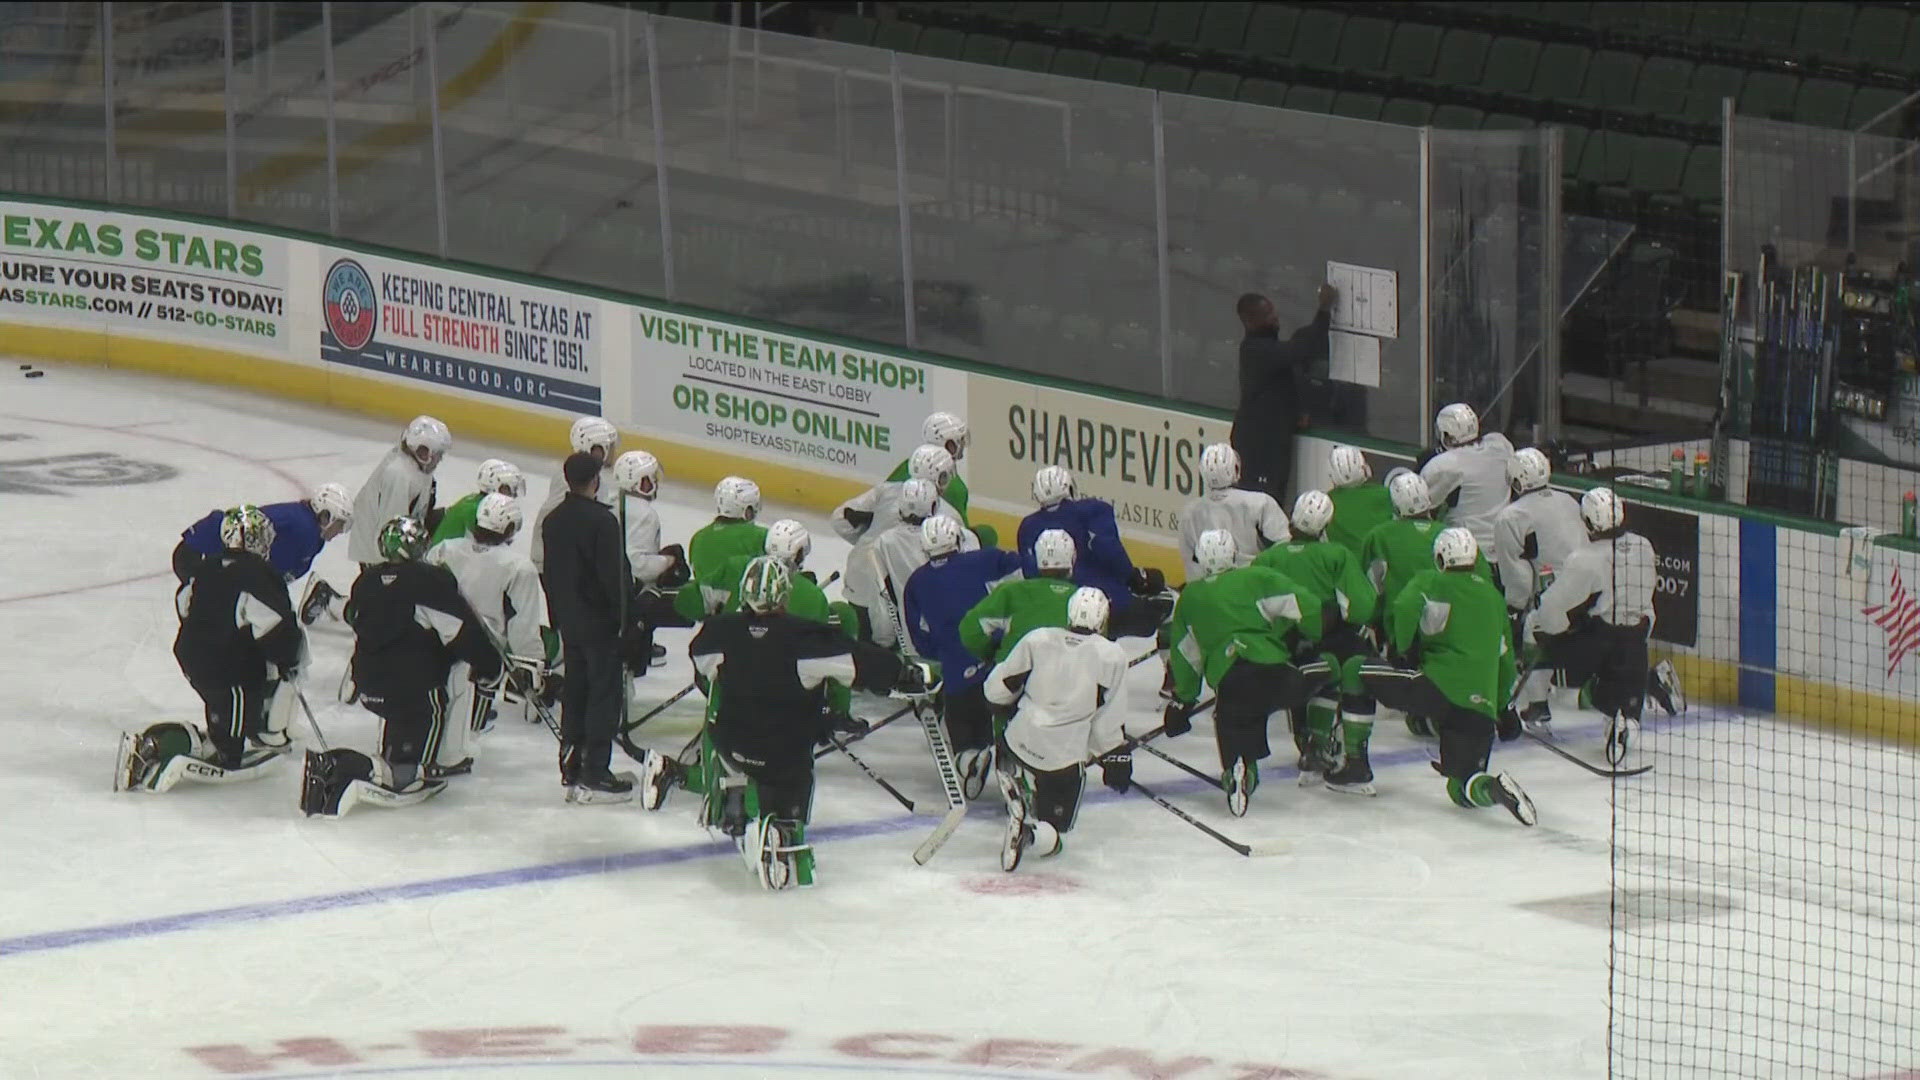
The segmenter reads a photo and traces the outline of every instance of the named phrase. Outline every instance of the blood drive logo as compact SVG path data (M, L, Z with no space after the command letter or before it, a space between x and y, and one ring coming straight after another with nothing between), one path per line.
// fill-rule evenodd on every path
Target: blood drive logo
M335 262L326 275L323 293L326 327L342 347L350 351L363 349L372 339L378 326L378 305L372 281L367 272L355 260L343 258Z

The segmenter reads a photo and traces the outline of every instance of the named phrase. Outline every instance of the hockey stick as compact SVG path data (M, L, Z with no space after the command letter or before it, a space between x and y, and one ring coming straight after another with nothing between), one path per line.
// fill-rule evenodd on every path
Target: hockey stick
M915 804L853 752L846 744L830 737L834 749L838 750L851 760L866 776L884 789L910 813L916 813Z
M1134 781L1130 786L1161 807L1223 845L1246 857L1283 853L1287 848L1285 844L1255 846L1237 842L1217 831L1138 782Z
M1630 769L1611 769L1599 767L1560 747L1552 739L1523 728L1523 733L1562 758L1595 775L1607 778L1619 778L1635 776L1650 772L1654 766L1650 764Z
M1142 741L1133 745L1207 783L1218 790L1225 790L1221 780Z
M322 751L330 750L328 744L302 689L295 684L296 697L302 709L304 715Z
M879 729L891 723L907 713L912 707L911 703L901 705L899 709L871 725L864 731L851 738L845 740L845 745L850 745L863 739ZM817 751L814 756L816 760L823 758L833 752L834 746Z
M697 682L690 682L687 686L653 707L645 714L639 718L623 724L621 733L623 737L681 700L697 689Z

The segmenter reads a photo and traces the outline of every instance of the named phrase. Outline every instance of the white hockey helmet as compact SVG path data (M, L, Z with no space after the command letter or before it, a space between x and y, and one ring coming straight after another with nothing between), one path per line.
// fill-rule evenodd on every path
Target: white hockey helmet
M477 475L478 489L483 495L497 493L516 498L524 494L525 480L521 471L515 464L499 459L488 459L480 465Z
M1479 420L1474 410L1468 404L1456 402L1443 407L1435 419L1435 430L1442 448L1452 448L1470 443L1479 437Z
M1334 506L1329 496L1322 491L1310 490L1304 492L1296 499L1291 518L1291 528L1301 534L1316 538L1323 535L1334 514Z
M918 447L913 451L908 460L909 477L931 481L938 491L944 491L954 475L955 465L953 457L943 446L929 443Z
M1606 487L1597 487L1586 492L1581 499L1581 515L1590 534L1597 535L1620 528L1624 521L1624 507L1613 490Z
M619 441L619 435L616 427L605 418L594 416L582 416L571 425L569 438L572 449L577 453L592 453L598 451L600 458L603 462L611 460Z
M929 415L923 423L923 441L948 449L955 462L963 458L969 443L969 429L965 420L950 412L936 412Z
M1515 494L1522 494L1546 487L1550 479L1551 465L1545 454L1538 449L1530 447L1519 451L1508 461L1507 471L1509 482Z
M340 533L350 530L353 518L351 499L343 485L329 481L319 486L308 501L316 515L325 515L326 520L321 527L338 524Z
M797 570L803 565L811 550L811 538L809 530L799 521L791 519L781 519L772 523L768 528L763 550L765 555L778 559L790 568Z
M495 492L484 496L478 504L475 521L476 526L504 537L511 537L522 524L523 515L517 501L511 496Z
M445 424L430 416L422 415L409 422L403 434L401 446L427 470L432 471L451 447L451 435Z
M219 526L222 545L226 550L243 550L264 558L269 554L275 538L275 527L262 511L255 505L242 505L226 511Z
M1349 487L1364 483L1372 478L1371 468L1364 454L1359 448L1348 445L1335 445L1330 452L1329 469L1332 485L1337 488Z
M898 512L902 521L910 523L917 523L933 516L939 503L939 492L931 480L913 478L904 482L900 490Z
M651 454L641 449L622 453L613 464L613 476L617 487L622 491L647 499L656 498L662 473L658 460Z
M1430 491L1424 479L1416 473L1408 471L1395 474L1387 483L1391 505L1396 515L1403 518L1417 516L1429 512L1432 508Z
M1034 544L1034 558L1037 569L1041 571L1071 571L1077 557L1075 542L1065 530L1049 529L1041 532Z
M1433 554L1436 566L1442 570L1471 570L1479 557L1478 543L1470 530L1459 527L1451 527L1441 531L1434 541Z
M1067 620L1070 628L1084 630L1094 634L1105 633L1110 610L1110 603L1105 593L1097 588L1081 587L1070 596L1067 608Z
M1042 508L1049 507L1076 496L1077 488L1073 474L1063 466L1049 465L1037 470L1032 482L1032 493L1035 500Z
M1230 531L1223 529L1212 529L1202 533L1195 544L1194 561L1204 575L1211 576L1232 568L1236 565L1239 554L1238 545Z
M717 514L724 517L751 521L758 513L761 503L761 494L757 484L751 480L736 476L727 476L716 485L714 495Z
M952 518L941 514L925 518L921 524L921 543L923 551L931 560L958 550L961 542L961 525Z
M1209 492L1231 488L1240 481L1241 473L1241 458L1229 443L1215 443L1205 447L1200 457L1199 472L1205 490Z

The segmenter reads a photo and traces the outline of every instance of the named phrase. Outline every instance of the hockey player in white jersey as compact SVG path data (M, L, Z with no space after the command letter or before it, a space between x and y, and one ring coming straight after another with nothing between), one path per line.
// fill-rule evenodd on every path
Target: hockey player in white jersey
M1648 683L1648 637L1652 628L1656 565L1655 550L1645 538L1624 528L1623 506L1611 488L1590 489L1581 500L1581 515L1591 542L1573 553L1559 569L1528 622L1526 637L1543 652L1544 661L1569 671L1569 682L1578 685L1592 679L1592 704L1608 718L1607 758L1618 765L1638 731Z
M452 445L447 425L432 417L422 415L408 423L399 444L385 455L353 498L353 518L364 526L350 533L348 556L363 567L383 562L378 542L382 524L401 516L426 523L429 529L438 524L435 508L436 491L433 473Z
M444 541L429 549L426 561L448 567L461 591L496 643L505 647L507 675L515 693L536 693L550 657L543 632L547 627L546 599L531 561L511 546L523 522L522 512L513 498L496 493L485 496L479 504L472 534ZM447 720L431 766L439 777L461 775L472 769L471 738L489 729L499 685L474 683L467 663L456 662L449 673Z
M1515 454L1508 467L1513 500L1494 516L1495 564L1514 628L1516 651L1522 644L1520 636L1525 617L1550 579L1551 572L1564 565L1574 552L1588 543L1587 529L1582 520L1579 503L1569 494L1549 488L1550 462L1540 450L1528 447ZM1533 670L1515 697L1522 721L1532 729L1551 721L1548 697L1552 672L1543 666Z
M604 504L616 508L617 479L610 474L619 442L619 432L613 424L602 417L584 416L577 419L570 428L569 439L572 452L590 454L600 461L602 469L601 480L596 497ZM563 471L557 468L549 483L547 494L534 519L531 540L531 559L536 568L544 569L544 550L542 526L547 516L562 502L569 490Z
M614 462L612 473L619 495L613 509L623 528L625 548L631 573L639 590L635 598L636 630L628 644L627 665L636 672L644 672L665 655L665 648L653 642L653 631L663 626L686 627L693 623L675 611L675 592L691 579L691 569L682 544L661 544L661 525L655 504L663 471L653 454L638 450L622 453Z
M1240 565L1248 565L1266 547L1290 540L1289 524L1286 514L1270 494L1237 488L1241 475L1240 457L1229 443L1216 443L1203 449L1198 468L1204 493L1187 503L1181 513L1180 549L1188 581L1204 577L1194 558L1194 548L1200 535L1215 528L1231 532L1238 546Z
M849 553L842 583L842 596L857 608L864 608L873 643L888 648L908 648L900 606L912 573L929 560L921 539L921 523L938 513L939 502L933 482L916 478L903 483L894 524ZM978 539L963 529L959 535L960 551L978 550Z
M1493 516L1508 502L1508 463L1515 453L1509 440L1499 432L1480 434L1478 417L1470 406L1460 402L1443 407L1434 423L1441 450L1423 465L1419 473L1426 483L1434 506L1446 506L1446 525L1469 528L1481 549L1489 552L1494 546Z
M1084 787L1085 765L1100 762L1105 784L1123 793L1131 785L1131 756L1126 750L1121 711L1114 707L1129 665L1122 648L1104 636L1109 610L1108 597L1097 588L1081 587L1068 600L1068 627L1040 627L1024 635L986 677L986 696L994 705L1016 707L1004 733L1000 785L1010 813L1001 858L1002 870L1014 871L1028 847L1041 857L1058 854L1063 848L1062 834L1072 830Z
M943 446L925 443L913 451L906 462L907 476L904 481L887 480L843 503L834 510L831 521L836 533L849 543L857 546L870 541L877 532L887 530L897 518L901 490L908 480L919 479L931 481L941 499L938 509L942 515L952 517L965 528L965 518L953 505L945 501L944 494L956 477L956 465L952 456Z

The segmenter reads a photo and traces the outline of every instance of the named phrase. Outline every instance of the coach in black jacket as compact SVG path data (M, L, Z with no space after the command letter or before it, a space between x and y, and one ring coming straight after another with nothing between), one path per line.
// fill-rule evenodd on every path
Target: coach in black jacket
M1268 492L1285 507L1291 482L1294 439L1306 420L1306 398L1311 365L1327 357L1331 306L1338 295L1331 285L1321 285L1318 296L1318 310L1312 322L1296 331L1287 341L1280 340L1277 314L1269 298L1253 292L1241 296L1235 308L1245 331L1239 352L1239 402L1229 440L1242 459L1242 487Z
M560 772L571 802L577 788L599 795L598 801L629 794L633 784L610 771L611 749L624 706L623 679L627 678L621 656L623 592L631 580L619 526L612 511L596 499L602 463L589 454L575 453L566 459L562 470L570 491L541 524L549 612L563 642L566 677L562 691Z

